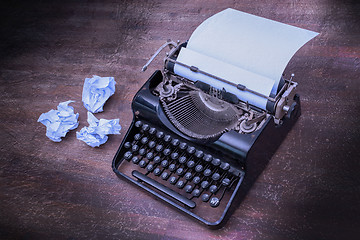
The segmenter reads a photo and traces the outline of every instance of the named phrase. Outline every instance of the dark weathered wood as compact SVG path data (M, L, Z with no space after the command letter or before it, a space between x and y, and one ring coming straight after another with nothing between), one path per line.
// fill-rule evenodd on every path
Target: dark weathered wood
M238 1L128 1L9 1L1 4L0 39L0 135L0 238L61 239L264 239L357 239L360 232L360 123L359 119L360 99L360 23L359 19L360 5L354 1L305 0L301 1ZM302 115L242 203L224 228L217 231L207 229L131 185L118 179L112 171L111 161L132 119L130 104L133 96L154 70L162 66L161 57L151 65L146 73L140 73L141 67L158 47L168 38L185 41L202 21L227 7L233 8L282 22L320 32L318 37L298 51L285 70L286 75L295 72L301 97ZM123 128L120 135L110 137L107 143L99 148L93 149L76 139L74 130L60 143L54 143L47 139L44 126L36 122L40 114L56 107L59 102L71 99L77 102L72 104L80 115L80 129L86 125L86 110L82 106L81 95L84 78L93 75L114 76L117 82L116 93L105 105L105 111L96 116L109 119L119 117Z

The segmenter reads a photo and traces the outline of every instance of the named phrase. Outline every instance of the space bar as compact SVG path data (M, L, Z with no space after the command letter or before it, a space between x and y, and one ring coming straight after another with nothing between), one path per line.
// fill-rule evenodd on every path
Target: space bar
M191 200L190 200L174 191L163 185L154 180L139 172L135 170L133 172L132 170L132 175L136 178L146 183L162 192L171 197L184 204L190 208L194 208L196 207L196 203Z

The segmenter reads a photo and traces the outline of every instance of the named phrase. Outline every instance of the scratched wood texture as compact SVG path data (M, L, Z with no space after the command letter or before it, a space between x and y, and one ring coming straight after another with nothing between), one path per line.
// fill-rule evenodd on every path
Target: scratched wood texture
M15 1L1 2L0 44L0 239L250 239L359 239L360 229L360 113L360 5L355 1L317 0L291 1L270 0L218 1L195 0L173 1L91 1ZM140 68L157 48L169 38L184 41L203 20L228 7L233 8L285 23L319 32L319 36L297 52L285 70L285 74L296 73L303 114L225 227L215 231L205 228L157 200L116 177L111 168L111 161L132 119L130 104L133 96L154 70L162 66L162 56L151 65L146 73L141 73ZM59 143L51 142L45 135L45 127L37 122L39 115L55 108L61 101L76 100L72 105L81 116L78 130L87 125L85 109L82 105L81 96L84 78L94 75L114 76L117 82L115 95L106 103L104 112L95 116L102 118L119 118L122 126L121 135L112 135L104 146L94 149L77 140L74 129Z

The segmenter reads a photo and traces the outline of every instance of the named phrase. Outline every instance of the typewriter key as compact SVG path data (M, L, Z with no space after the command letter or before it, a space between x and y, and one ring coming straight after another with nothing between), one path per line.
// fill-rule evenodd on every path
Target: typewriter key
M132 147L130 146L132 146L130 142L126 142L124 145L125 148L128 149Z
M135 134L134 138L136 141L140 140L142 135L138 133L139 134Z
M211 193L216 193L218 189L219 188L215 185L211 185L209 189Z
M179 156L180 155L176 152L173 152L171 155L171 159L176 160Z
M164 160L161 162L161 166L164 168L166 168L168 166L169 162L166 160Z
M203 166L199 164L199 165L196 166L195 169L196 172L202 172L203 170Z
M181 142L177 139L173 139L171 143L174 147L178 146L180 143Z
M139 162L139 166L142 168L144 168L146 166L147 162L144 160L142 160Z
M147 144L149 140L147 137L143 137L141 140L142 145L143 144Z
M172 139L173 138L169 135L165 135L164 138L165 143L166 142L170 142Z
M135 127L139 128L144 124L140 121L136 121L138 122L135 122Z
M198 149L195 153L195 156L198 158L202 158L204 155L203 151L199 150Z
M151 127L147 124L145 124L142 126L142 130L145 132L149 130L150 128Z
M220 200L216 197L212 197L210 201L211 202L209 202L211 207L215 207L219 206L220 202Z
M179 168L176 170L176 174L180 176L182 176L184 173L184 169L183 168Z
M193 178L193 182L196 184L200 183L201 180L199 176L197 176Z
M161 158L159 156L155 156L153 160L155 164L156 163L157 164L161 162Z
M157 152L161 152L163 149L163 145L160 144L156 146L156 150Z
M215 181L219 180L220 178L220 174L219 173L215 173L212 175L212 179Z
M185 164L187 159L185 158L187 157L183 156L181 157L180 157L178 161L179 161L180 164Z
M143 156L147 153L146 149L142 148L139 150L139 155Z
M155 176L159 176L161 173L161 172L160 168L156 168L153 172Z
M205 156L204 154L203 160L206 162L211 162L213 158L210 154L206 154Z
M194 197L198 197L200 194L201 193L199 189L194 189L192 193L192 194Z
M203 202L207 202L208 201L210 197L209 194L205 194L207 193L203 194L201 198Z
M147 171L151 172L154 168L154 165L150 164L148 164L146 168L147 170Z
M222 185L226 187L229 186L231 181L229 180L231 179L225 178L222 180Z
M171 154L171 150L169 148L165 148L167 149L164 149L163 153L166 157L167 156Z
M166 172L164 172L161 174L161 178L164 180L167 180L169 176L170 175Z
M153 159L154 156L152 152L149 152L146 154L146 158L150 160Z
M177 182L176 186L180 189L182 189L183 188L185 184L184 181L181 180Z
M210 169L205 169L203 175L204 173L204 176L208 177L209 176L213 173L212 172Z
M132 152L137 152L139 150L139 146L135 144L135 145L132 146Z
M124 158L127 160L130 160L132 156L132 153L129 151L128 151L124 154Z
M138 164L140 160L137 156L134 156L131 161L135 164Z
M195 162L191 160L187 163L187 165L189 168L193 168L195 166Z
M188 193L191 193L193 189L193 186L192 185L189 185L185 186L184 190Z
M207 189L209 186L210 185L208 181L204 181L201 183L201 187L204 189Z
M149 134L153 135L156 134L157 131L156 128L152 127L149 129Z
M161 131L157 133L156 136L159 140L160 139L164 137L164 132L161 132Z
M191 172L187 172L184 176L186 180L191 180L193 176Z
M156 145L157 144L153 141L150 141L148 145L150 149L155 147Z
M230 168L230 164L229 163L225 163L225 162L221 164L220 167L222 169L225 171L229 170Z
M175 177L175 176L171 176L173 177L170 177L169 181L171 185L172 183L172 185L176 184L176 183L178 179L178 178Z
M213 159L211 163L215 166L219 166L221 163L220 159L216 158L214 159Z
M176 164L170 164L168 169L172 172L174 172L176 169Z
M195 147L191 147L193 146L189 147L188 146L187 152L190 154L194 154L196 150Z
M185 150L187 148L187 144L185 142L181 142L183 143L180 143L179 147L181 150Z

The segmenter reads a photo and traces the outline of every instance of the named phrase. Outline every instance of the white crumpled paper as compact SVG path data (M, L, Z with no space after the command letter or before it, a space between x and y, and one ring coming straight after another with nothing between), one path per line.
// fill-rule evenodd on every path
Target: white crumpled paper
M70 130L77 128L79 123L78 120L79 113L74 114L74 108L67 105L75 101L68 100L70 101L62 102L58 105L57 110L52 109L48 112L41 114L38 120L41 123L46 126L47 130L46 131L46 136L55 142L59 142L62 140L61 137L65 137L66 133Z
M103 106L110 96L114 95L115 89L115 85L116 83L113 77L100 77L95 75L91 78L86 78L84 83L82 95L82 100L85 108L89 111L93 113L103 112Z
M102 119L98 120L91 112L88 112L88 121L89 125L88 127L84 127L79 131L81 132L76 132L76 135L78 139L83 141L87 144L92 147L98 147L106 142L108 138L107 134L120 134L121 127L119 123L119 119L114 119L110 120Z

